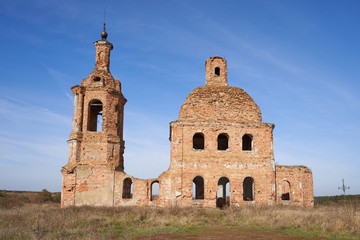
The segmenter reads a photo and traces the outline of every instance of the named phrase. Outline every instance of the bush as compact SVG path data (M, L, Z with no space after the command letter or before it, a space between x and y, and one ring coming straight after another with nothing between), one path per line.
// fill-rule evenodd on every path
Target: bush
M55 193L53 193L52 196L52 201L56 203L60 203L61 201L61 193L59 192Z
M43 189L42 192L38 193L37 197L36 198L37 202L39 203L43 203L48 202L53 200L52 198L52 194L48 191L45 189Z
M16 198L3 194L3 195L0 199L0 208L11 208L23 206L23 202Z

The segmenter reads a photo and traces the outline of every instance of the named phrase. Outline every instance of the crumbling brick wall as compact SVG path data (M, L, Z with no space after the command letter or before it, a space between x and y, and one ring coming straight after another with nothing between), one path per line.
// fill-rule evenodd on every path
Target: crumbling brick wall
M281 204L297 205L298 206L313 207L314 202L313 187L313 182L312 171L308 168L304 166L292 166L276 165L277 198L277 202ZM283 193L283 185L282 187L284 181L288 182L290 186L290 201L280 199Z
M114 46L104 38L94 43L96 50L96 63L94 71L79 85L73 87L72 89L74 96L74 107L73 126L69 142L69 159L68 164L64 166L62 171L63 175L62 206L81 205L114 206L114 197L115 169L123 171L123 154L124 150L123 131L123 112L126 101L121 92L121 85L119 81L114 79L109 70L110 52ZM99 118L102 120L102 125L97 126Z
M171 152L169 169L154 179L139 179L124 173L123 155L125 146L123 138L123 124L125 99L122 94L120 81L114 79L109 71L110 53L113 48L112 44L106 40L105 28L102 34L103 39L94 43L96 50L96 63L94 71L79 85L73 86L74 102L74 114L69 143L69 161L63 168L62 207L86 205L103 206L176 206L215 207L230 206L288 204L309 207L313 206L313 187L311 170L303 166L275 166L273 143L273 124L263 123L260 109L251 97L241 88L227 86L227 66L224 58L214 57L207 59L205 64L206 85L197 88L190 93L181 107L178 120L170 123L170 134ZM153 183L159 183L159 193L154 196ZM97 126L97 117L102 118L102 126Z

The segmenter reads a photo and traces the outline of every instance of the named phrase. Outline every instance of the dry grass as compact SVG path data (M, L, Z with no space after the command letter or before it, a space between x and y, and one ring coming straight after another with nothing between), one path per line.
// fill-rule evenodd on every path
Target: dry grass
M333 206L321 206L316 208L308 209L289 207L284 207L280 206L274 207L252 208L232 209L226 210L226 222L230 223L233 222L235 223L240 217L246 226L254 226L266 227L272 229L280 229L287 233L296 235L298 234L329 237L339 239L339 238L348 239L360 239L360 205L356 203L352 204Z
M61 194L59 193L50 193L45 189L41 192L30 192L26 191L22 192L12 192L0 191L0 208L5 208L16 207L21 206L27 203L38 203L53 202L60 203Z
M58 204L52 203L50 204L26 204L22 206L7 208L0 208L0 239L112 239L159 233L193 233L204 227L211 226L256 229L260 228L282 230L288 234L297 235L322 236L338 239L360 239L360 211L358 203L338 206L323 206L312 209L308 209L289 207L267 207L257 208L253 207L221 210L215 209L171 208L127 207L112 208L98 207L82 207L61 209Z
M174 208L169 209L159 208L132 207L120 208L90 207L79 207L60 209L58 205L52 204L29 204L16 208L0 210L0 239L72 239L76 238L83 239L96 239L109 238L109 236L131 236L161 232L166 228L170 232L175 232L179 229L195 226L199 226L206 222L209 214L205 214L205 210L184 209Z

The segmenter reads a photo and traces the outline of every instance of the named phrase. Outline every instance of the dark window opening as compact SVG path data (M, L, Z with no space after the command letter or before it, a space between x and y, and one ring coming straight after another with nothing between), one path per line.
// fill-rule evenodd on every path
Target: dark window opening
M245 134L242 138L242 150L245 151L251 151L252 149L252 136L249 134Z
M243 182L243 200L246 201L253 201L254 199L254 181L252 177L246 177Z
M151 199L150 199L151 201L158 200L159 198L159 183L158 181L154 181L153 183L152 181L151 188Z
M132 196L132 179L130 178L125 178L123 182L123 189L122 198L132 198L133 194Z
M227 134L221 133L223 134L219 134L218 139L218 150L227 150L228 148L228 138Z
M102 126L103 120L102 116L103 106L102 102L99 100L91 100L89 104L88 126L88 131L98 131L98 132L102 131Z
M219 67L215 67L214 76L220 76L220 68Z
M225 177L221 177L218 182L217 192L216 207L221 208L221 209L226 206L229 206L230 204L230 198L229 183L229 179Z
M204 181L202 177L200 176L198 176L193 179L193 199L204 199Z
M282 200L290 200L290 183L288 181L284 180L281 185L282 194L281 197Z
M194 133L193 140L193 149L204 149L204 137L202 133L196 133L195 135Z
M94 82L98 82L102 79L99 77L95 77L94 80Z

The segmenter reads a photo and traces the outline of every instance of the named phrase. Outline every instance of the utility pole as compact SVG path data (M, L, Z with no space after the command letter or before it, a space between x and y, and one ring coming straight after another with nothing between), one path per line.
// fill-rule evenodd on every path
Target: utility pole
M344 181L344 179L342 179L342 186L337 188L343 191L344 200L345 198L346 190L351 188L349 186L345 186Z

